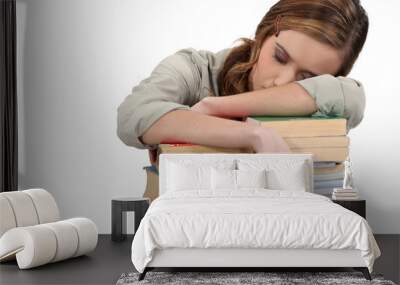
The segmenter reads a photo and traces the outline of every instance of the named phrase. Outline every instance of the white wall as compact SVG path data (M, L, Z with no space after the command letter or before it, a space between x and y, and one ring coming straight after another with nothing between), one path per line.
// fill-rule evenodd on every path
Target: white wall
M251 37L258 23L267 10L275 1L233 1L135 0L17 0L18 36L18 66L19 144L20 151L19 164L20 189L39 187L49 190L57 200L63 217L85 216L92 219L98 226L100 233L111 233L111 198L119 196L142 196L146 183L145 171L141 167L149 165L147 151L128 147L119 140L116 134L116 123L117 107L139 81L147 77L160 60L182 48L191 47L216 51L232 46L239 37ZM364 83L367 93L366 115L361 125L351 132L351 155L354 166L355 181L367 203L367 217L375 233L400 233L400 180L395 168L400 164L400 154L398 148L400 136L396 121L400 120L400 112L396 112L400 90L399 85L395 83L399 61L400 42L395 36L395 16L400 6L396 0L381 2L370 0L362 2L370 17L371 27L366 45L353 71L349 76L356 78Z

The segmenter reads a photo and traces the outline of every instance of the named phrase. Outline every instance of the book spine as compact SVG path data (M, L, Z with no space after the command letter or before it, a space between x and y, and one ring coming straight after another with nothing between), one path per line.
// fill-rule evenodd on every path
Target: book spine
M194 145L190 146L186 145L181 145L171 146L170 144L158 146L160 149L159 154L162 153L217 153L221 152L224 153L255 153L251 148L234 148L214 147ZM291 153L309 153L313 155L314 162L320 162L324 161L331 162L343 162L348 155L348 148L304 148L302 149L291 149Z
M313 154L313 161L316 162L341 162L345 161L348 155L348 148L305 148L303 149L292 149L290 150L294 153L309 153Z
M340 122L330 121L320 122L311 120L304 123L305 122L289 121L269 121L261 122L261 126L263 126L274 129L276 132L284 138L303 137L318 137L341 136L346 136L346 121Z

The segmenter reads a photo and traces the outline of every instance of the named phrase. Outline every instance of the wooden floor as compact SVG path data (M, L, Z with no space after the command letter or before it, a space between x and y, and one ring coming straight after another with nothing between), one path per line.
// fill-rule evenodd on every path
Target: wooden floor
M132 239L130 235L127 240L119 243L111 241L110 235L100 235L96 250L86 256L83 256L26 270L19 270L15 261L0 264L0 285L17 284L115 284L121 274L125 272L135 271L130 258L130 254ZM397 284L399 283L400 275L400 235L374 235L382 252L382 256L376 260L374 267L374 272L380 273L384 274L385 278L391 280Z

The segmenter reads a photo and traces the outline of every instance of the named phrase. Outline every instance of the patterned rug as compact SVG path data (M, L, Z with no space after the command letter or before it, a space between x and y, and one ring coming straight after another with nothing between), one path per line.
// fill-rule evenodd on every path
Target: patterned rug
M383 275L379 274L371 274L371 281L365 279L361 272L167 272L149 271L143 280L138 281L139 273L132 272L130 273L123 273L115 285L153 284L161 285L166 284L178 285L191 284L211 284L215 285L219 284L228 285L238 284L242 285L249 284L286 285L299 284L326 284L330 285L363 284L396 285L393 281L384 280Z

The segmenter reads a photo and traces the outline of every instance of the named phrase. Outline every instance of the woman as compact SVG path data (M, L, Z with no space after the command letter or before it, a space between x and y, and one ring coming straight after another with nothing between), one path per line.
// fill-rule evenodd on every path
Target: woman
M232 119L255 115L284 115L289 116L319 114L345 116L348 130L358 125L362 119L365 106L365 97L363 87L359 81L345 77L351 70L365 42L368 30L368 17L358 0L280 0L270 8L257 27L254 40L243 38L241 45L214 53L202 50L198 51L192 48L183 49L161 61L148 78L141 81L124 100L118 108L118 135L125 144L142 149L149 149L151 162L155 163L155 150L160 142L181 141L205 145L239 148L251 148L256 152L290 152L289 147L279 135L270 129Z

